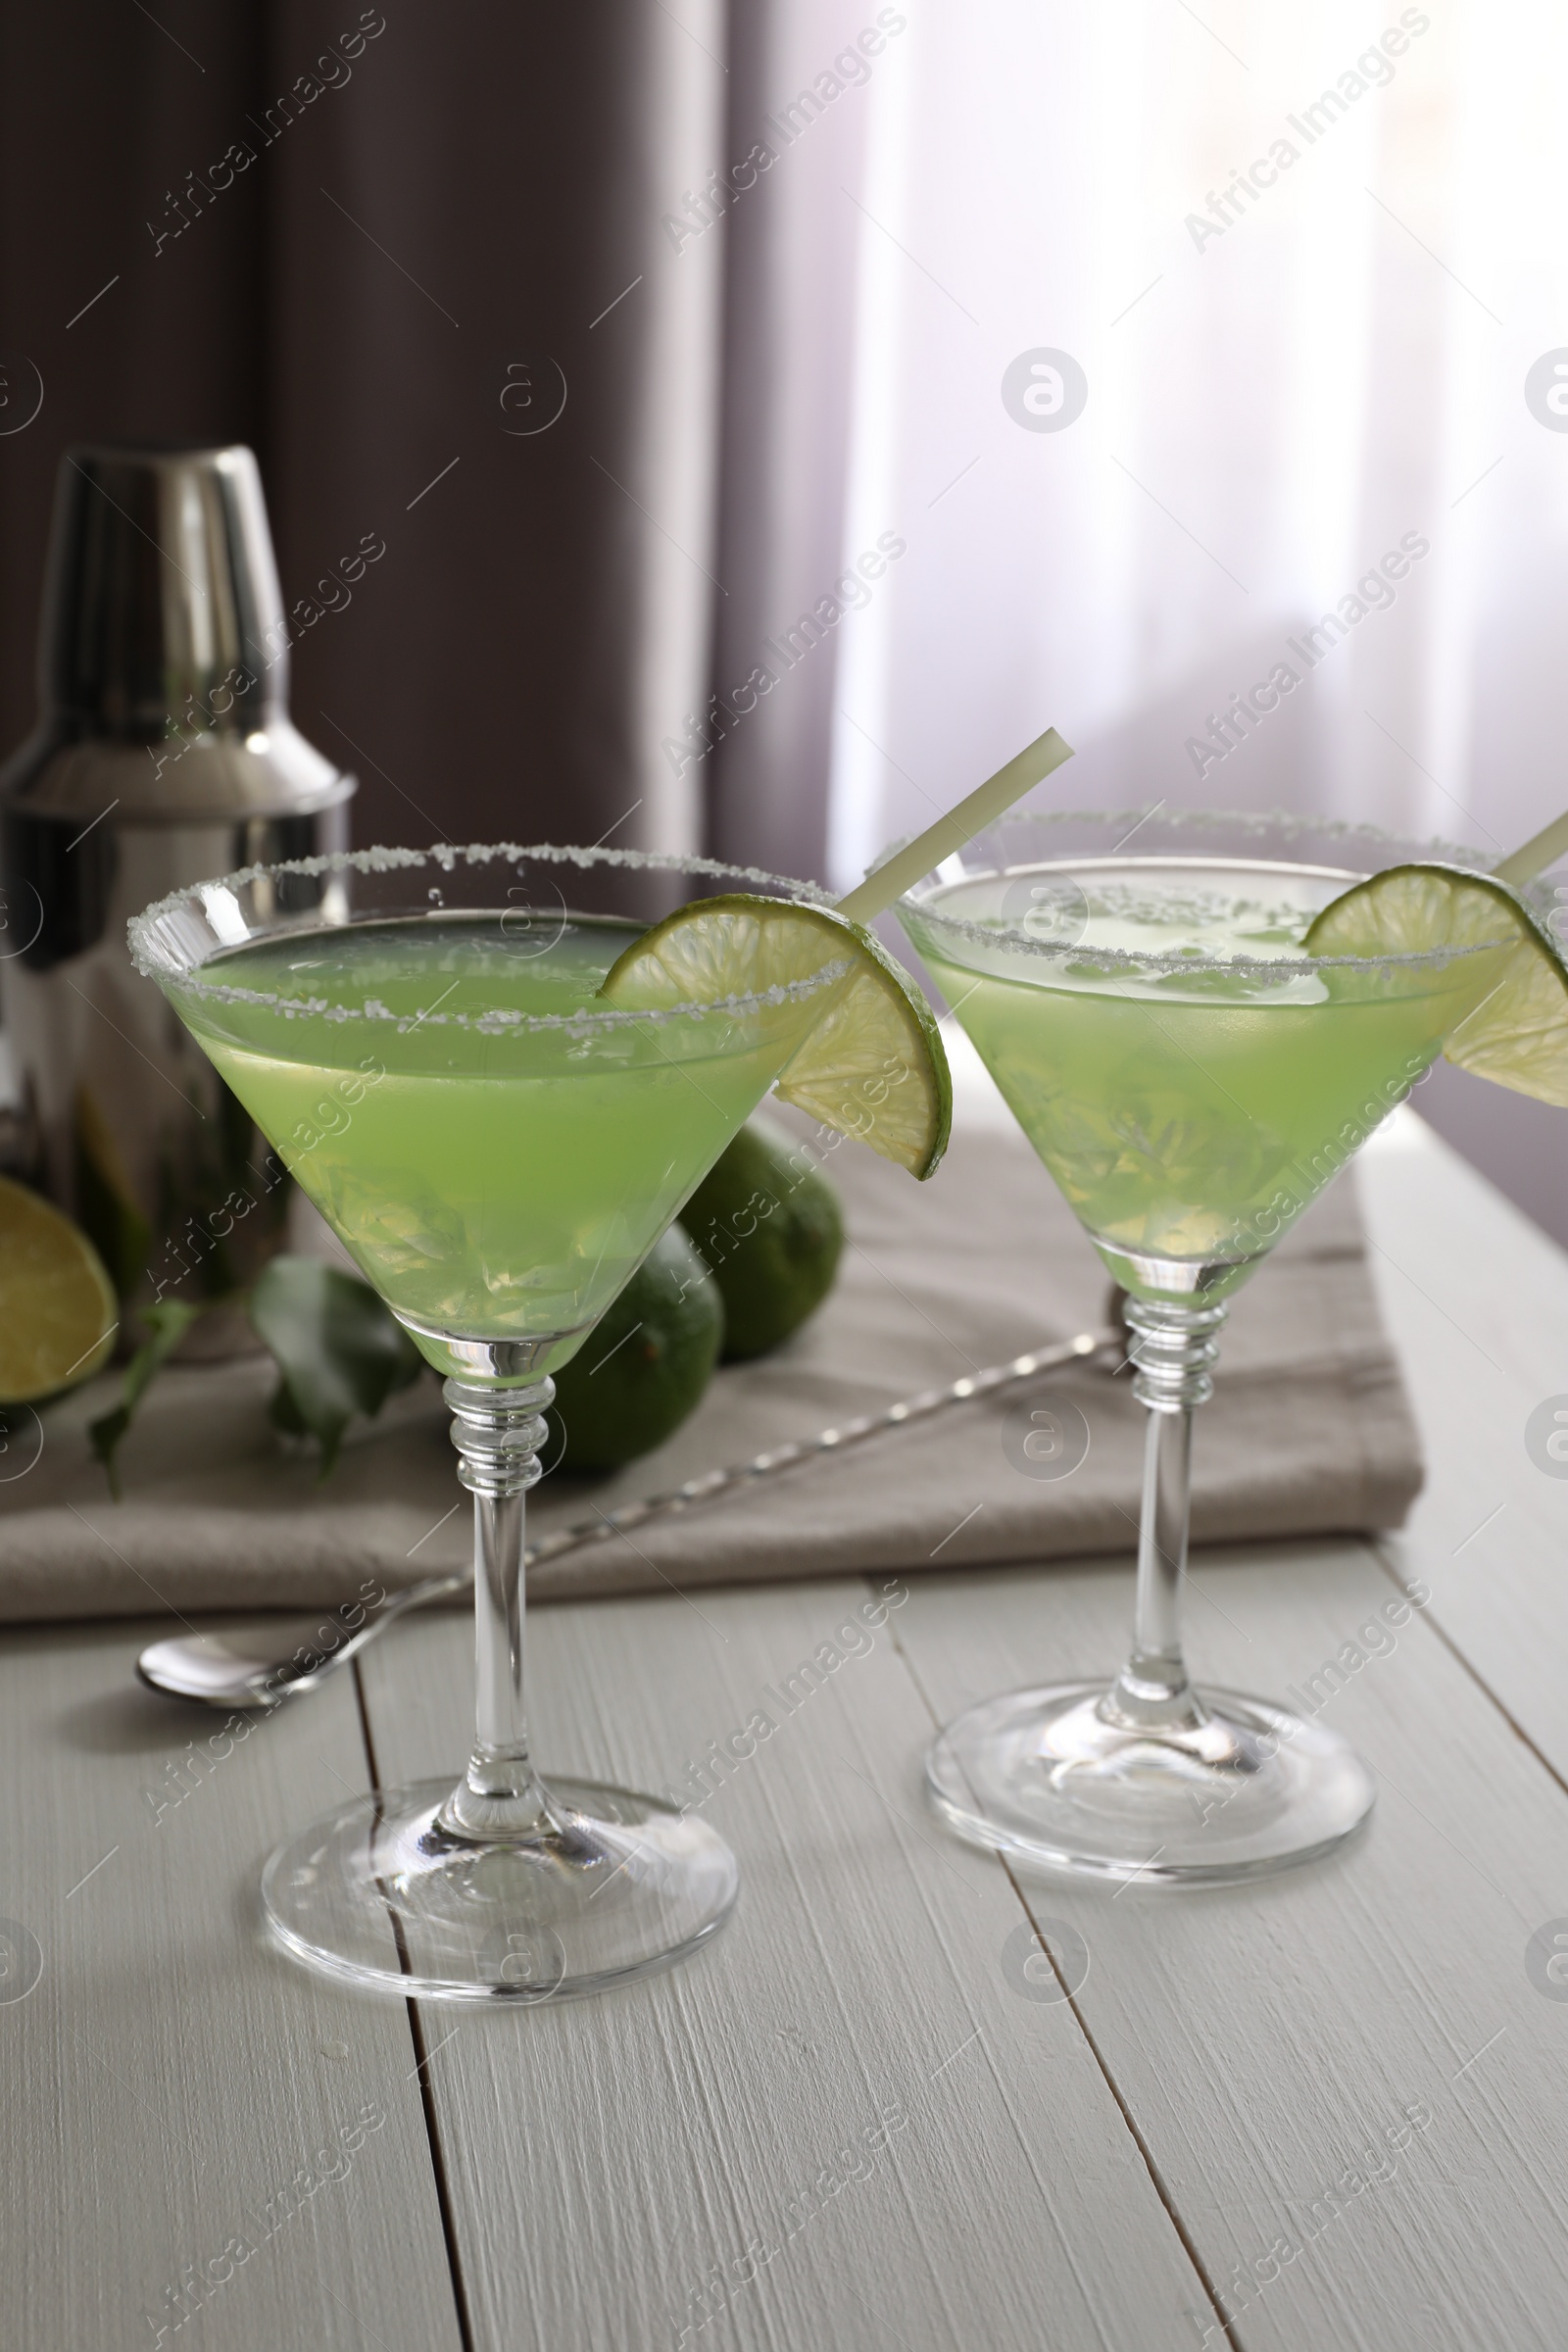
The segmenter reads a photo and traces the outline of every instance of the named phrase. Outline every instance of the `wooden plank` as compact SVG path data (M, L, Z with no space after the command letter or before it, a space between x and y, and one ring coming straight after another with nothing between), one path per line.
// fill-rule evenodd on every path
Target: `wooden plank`
M1177 1898L1028 1883L1032 1907L1077 1928L1092 1955L1078 2005L1249 2352L1476 2352L1477 2345L1558 2345L1567 2324L1568 2006L1537 1989L1525 1968L1531 1935L1568 1910L1568 1807L1560 1789L1420 1614L1328 1701L1331 1720L1373 1763L1381 1792L1368 1836L1325 1864L1247 1886ZM999 1573L919 1581L899 1620L899 1641L940 1715L1021 1681L1109 1672L1126 1644L1132 1590L1126 1572ZM1194 1662L1213 1680L1277 1695L1337 1656L1395 1588L1367 1545L1213 1554L1197 1566L1189 1610ZM914 1759L891 1793L915 1810ZM1164 2343L1204 2341L1200 2327Z
M234 1739L220 1720L143 1693L131 1680L135 1652L163 1624L9 1633L0 1653L0 1754L9 1825L0 1871L0 2092L11 2129L0 2242L0 2343L30 2348L202 2345L209 2352L305 2345L454 2352L461 2338L406 2006L360 1998L317 1981L262 1943L256 1890L262 1859L285 1831L366 1781L364 1741L351 1682ZM34 1951L43 1971L26 1990Z
M786 1718L767 1691L840 1628L870 1588L856 1580L667 1598L631 1598L536 1612L531 1670L543 1764L661 1788L760 1708L779 1724L707 1808L743 1858L742 1904L714 1946L678 1970L591 2002L482 2016L426 2012L433 2089L476 2346L602 2348L710 2343L863 2352L874 2345L1164 2352L1195 2332L1187 2312L1213 2310L1069 2007L1033 1996L1023 1967L1030 1931L1001 1866L945 1840L921 1812L911 1782L932 1725L885 1630ZM468 1738L471 1637L450 1618L394 1636L366 1664L368 1713L384 1779L456 1768ZM844 2166L838 2152L880 2132L891 2110L899 2117L884 2146ZM825 2192L820 2176L862 2175Z
M1568 1689L1561 1666L1568 1633L1568 1476L1549 1476L1526 1447L1531 1417L1568 1389L1568 1256L1426 1126L1403 1113L1392 1133L1363 1155L1360 1179L1375 1278L1423 1433L1429 1480L1405 1535L1391 1545L1391 1557L1419 1556L1435 1591L1432 1613L1524 1731L1568 1778Z

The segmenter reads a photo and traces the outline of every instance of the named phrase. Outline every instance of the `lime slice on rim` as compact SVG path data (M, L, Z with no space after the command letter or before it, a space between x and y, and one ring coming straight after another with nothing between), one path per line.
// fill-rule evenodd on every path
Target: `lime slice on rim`
M1536 1099L1568 1107L1568 965L1556 942L1517 892L1494 877L1462 868L1425 862L1396 866L1354 886L1319 913L1305 935L1304 947L1311 955L1362 956L1494 945L1506 952L1489 993L1445 1041L1444 1055L1450 1063Z
M809 980L830 962L848 963L847 979L824 994L823 1008L776 1086L778 1095L834 1131L855 1137L923 1180L933 1173L950 1140L952 1084L936 1021L919 991L869 931L832 908L735 893L695 903L654 926L621 955L601 985L600 997L625 1009L669 1009L762 992L777 985Z
M41 1197L8 1179L0 1178L0 1401L27 1403L83 1382L102 1367L112 1351L119 1312L115 1292L96 1250L84 1234Z

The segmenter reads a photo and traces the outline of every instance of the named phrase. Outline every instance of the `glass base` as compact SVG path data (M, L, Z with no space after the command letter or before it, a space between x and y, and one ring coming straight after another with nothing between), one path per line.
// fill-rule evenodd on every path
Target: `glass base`
M263 1907L270 1932L294 1957L336 1980L428 2000L538 2002L592 1993L668 1966L712 1936L735 1904L740 1873L731 1850L707 1823L642 1794L575 1779L552 1783L538 1830L514 1838L470 1838L442 1825L454 1784L442 1779L368 1795L322 1817L275 1849L262 1875Z
M1020 1690L979 1703L948 1725L927 1755L928 1789L938 1810L956 1834L1032 1871L1158 1888L1225 1884L1274 1872L1323 1855L1364 1823L1375 1798L1372 1775L1353 1750L1335 1734L1264 1701L1214 1689L1198 1692L1200 1721L1153 1734L1118 1717L1105 1684L1075 1683Z

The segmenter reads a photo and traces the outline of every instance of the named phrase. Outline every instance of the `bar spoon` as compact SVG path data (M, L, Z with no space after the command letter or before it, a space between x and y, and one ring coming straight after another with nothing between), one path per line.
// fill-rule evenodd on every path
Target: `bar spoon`
M471 1568L430 1577L388 1594L353 1629L331 1616L310 1616L251 1631L187 1634L157 1642L140 1652L135 1668L144 1684L161 1692L225 1710L264 1710L316 1690L409 1610L471 1591ZM773 1475L808 1458L835 1451L1077 1360L1084 1361L1112 1350L1125 1354L1125 1332L1117 1329L1086 1333L963 1377L943 1388L920 1392L874 1414L858 1417L804 1441L792 1441L742 1463L701 1474L676 1488L550 1532L525 1548L526 1568Z

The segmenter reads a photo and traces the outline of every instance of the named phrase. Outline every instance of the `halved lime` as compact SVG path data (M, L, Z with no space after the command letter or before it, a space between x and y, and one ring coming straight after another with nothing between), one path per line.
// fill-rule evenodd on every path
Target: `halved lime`
M1309 955L1362 956L1494 945L1503 953L1486 995L1444 1042L1444 1057L1454 1065L1544 1102L1568 1107L1568 965L1558 945L1517 891L1491 875L1425 861L1393 867L1352 887L1318 914L1304 937Z
M923 1180L933 1173L948 1144L952 1111L951 1079L936 1021L917 987L863 926L828 907L736 893L692 904L652 928L621 955L603 982L599 996L623 1008L663 1009L760 993L774 986L811 979L829 963L848 963L846 980L825 994L810 1032L776 1084L777 1094L834 1131L857 1137Z
M0 1399L7 1403L30 1402L85 1381L110 1358L118 1326L117 1295L96 1250L84 1234L40 1196L8 1179L0 1178Z

